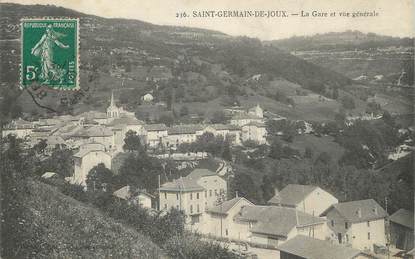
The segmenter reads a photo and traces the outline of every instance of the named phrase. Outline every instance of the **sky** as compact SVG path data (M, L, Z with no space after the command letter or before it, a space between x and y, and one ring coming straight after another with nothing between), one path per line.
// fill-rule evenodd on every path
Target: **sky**
M44 0L0 0L0 2L10 2L24 4L52 4L76 10L85 13L110 18L123 18L136 19L156 24L167 25L188 26L216 30L235 36L241 35L258 38L262 40L269 40L287 38L293 36L313 35L317 33L336 32L348 30L358 30L366 33L371 32L384 35L403 37L413 37L415 25L414 12L414 0L283 0L167 0ZM222 17L208 18L192 17L193 12L212 11L219 11L284 11L290 16L283 18L265 18L257 17L243 18L239 17L227 18ZM339 12L375 12L379 14L375 17L340 17ZM335 17L311 17L313 11L329 14L336 11ZM302 12L308 12L310 17L293 16L289 14ZM175 14L185 12L190 16L185 18L177 18Z

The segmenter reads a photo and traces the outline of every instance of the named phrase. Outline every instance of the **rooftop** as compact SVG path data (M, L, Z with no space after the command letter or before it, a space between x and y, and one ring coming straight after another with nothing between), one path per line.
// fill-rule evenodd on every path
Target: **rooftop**
M330 211L333 209L336 209L340 215L350 222L355 223L366 221L373 220L381 219L387 217L387 213L375 200L371 199L362 200L346 202L334 204L330 207L324 212L323 212L321 216L325 216Z
M295 206L303 200L313 191L317 188L319 187L316 186L308 185L288 184L287 186L283 188L280 192L276 193L274 197L271 198L268 202L268 203L273 204L289 206Z
M203 129L204 128L203 125L199 124L192 124L188 125L175 125L171 127L168 129L168 133L169 135L178 134L193 134Z
M325 220L300 211L298 211L292 208L269 206L244 206L236 217L234 218L241 221L250 221L257 222L250 231L256 233L276 236L287 237L288 233L295 227L299 227L311 225L321 224L325 222Z
M400 209L390 216L390 221L401 225L411 229L413 230L414 228L414 213L410 211L404 209Z
M165 124L147 124L149 125L144 125L144 129L148 131L164 131L168 130L168 129Z
M182 177L171 182L168 182L162 185L160 188L161 191L201 191L205 189L196 182L202 177L216 175L216 173L211 171L207 169L194 169L190 174L185 177Z
M263 119L255 115L251 114L243 113L245 114L237 114L232 117L232 120L237 120L250 119L254 119L261 120Z
M127 200L134 196L145 195L151 198L154 198L154 196L149 194L143 190L139 190L139 189L134 190L133 188L128 185L116 190L113 194L113 195L121 199Z
M359 250L344 246L332 244L329 241L316 239L309 237L301 235L297 235L297 236L285 242L276 248L279 250L302 258L311 259L351 259L363 253Z
M226 201L225 201L221 204L216 206L210 207L208 210L208 212L219 214L224 214L226 215L230 209L234 207L236 204L242 200L243 200L247 202L251 205L255 205L246 199L242 197L236 197L230 200Z

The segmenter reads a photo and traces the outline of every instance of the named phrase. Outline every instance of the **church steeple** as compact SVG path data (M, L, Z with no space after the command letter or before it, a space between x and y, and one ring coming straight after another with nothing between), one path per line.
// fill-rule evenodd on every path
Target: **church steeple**
M115 105L113 91L111 91L111 98L110 103L110 107L114 107Z

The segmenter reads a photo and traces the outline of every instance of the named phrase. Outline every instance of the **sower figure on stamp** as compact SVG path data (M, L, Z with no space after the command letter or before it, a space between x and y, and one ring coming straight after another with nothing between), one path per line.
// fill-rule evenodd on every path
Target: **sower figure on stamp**
M50 80L56 81L58 80L62 82L64 78L63 77L65 71L58 66L58 65L53 62L53 48L54 44L61 48L69 48L69 45L65 45L57 39L66 35L53 31L52 26L48 25L46 29L46 32L35 46L31 49L31 54L41 57L41 70L40 79L44 80L46 84L50 82Z

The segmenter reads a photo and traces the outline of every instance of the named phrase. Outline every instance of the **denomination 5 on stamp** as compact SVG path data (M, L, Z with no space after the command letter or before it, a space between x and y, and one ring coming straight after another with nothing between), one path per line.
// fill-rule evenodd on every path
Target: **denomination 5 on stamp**
M23 89L32 86L46 86L54 89L69 90L74 90L79 89L79 20L68 18L62 19L47 18L43 19L21 19L21 71L20 84Z

